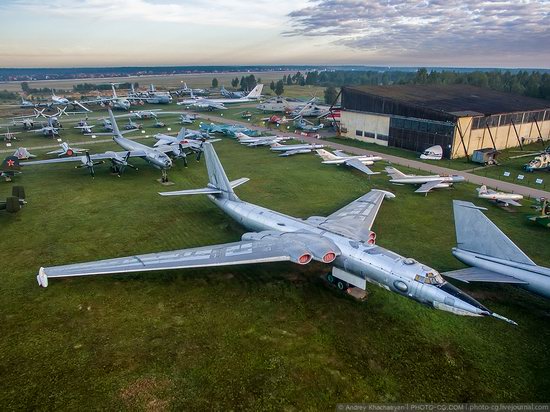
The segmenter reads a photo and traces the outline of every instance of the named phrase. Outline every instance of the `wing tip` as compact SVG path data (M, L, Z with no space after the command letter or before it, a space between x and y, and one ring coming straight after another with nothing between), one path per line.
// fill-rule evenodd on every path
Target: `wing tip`
M43 266L39 270L38 275L36 276L38 284L42 287L44 288L48 287L48 277Z
M396 195L391 192L379 189L372 189L372 191L377 192L383 193L385 198L387 199L391 199L396 197Z

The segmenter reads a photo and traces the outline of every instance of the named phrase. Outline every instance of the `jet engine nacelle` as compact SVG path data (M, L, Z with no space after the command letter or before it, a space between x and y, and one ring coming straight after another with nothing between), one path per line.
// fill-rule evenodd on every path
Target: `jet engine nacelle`
M251 233L247 233L242 236L242 240L256 240L283 239L285 242L288 241L289 249L292 244L299 245L303 250L307 251L314 260L324 263L332 263L336 258L341 253L339 249L333 242L326 238L306 233L286 232L264 231L265 232Z
M369 235L366 242L369 246L374 246L376 243L376 233L372 231L370 231Z

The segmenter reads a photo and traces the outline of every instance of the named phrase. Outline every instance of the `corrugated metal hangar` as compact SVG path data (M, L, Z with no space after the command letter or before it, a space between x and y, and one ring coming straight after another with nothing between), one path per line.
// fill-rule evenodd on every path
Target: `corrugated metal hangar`
M342 88L342 95L341 131L343 136L388 146L398 147L420 152L433 145L442 145L445 158L457 158L472 154L475 150L490 147L501 149L518 146L531 142L550 139L550 101L532 98L465 85L394 85L392 86L363 86Z

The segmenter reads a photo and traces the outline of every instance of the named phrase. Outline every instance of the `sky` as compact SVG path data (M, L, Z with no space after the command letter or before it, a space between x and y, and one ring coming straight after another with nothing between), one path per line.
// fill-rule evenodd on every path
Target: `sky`
M291 64L336 65L351 64L393 66L502 67L550 68L550 0L504 0L494 1L472 0L449 1L445 0L315 0L257 0L251 1L223 0L0 0L0 67L56 67L146 65L208 65Z

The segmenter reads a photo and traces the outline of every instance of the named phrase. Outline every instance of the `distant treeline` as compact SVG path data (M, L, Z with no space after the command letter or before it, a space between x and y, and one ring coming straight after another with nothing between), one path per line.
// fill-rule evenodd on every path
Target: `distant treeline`
M97 90L111 90L111 84L101 84L83 83L79 84L73 85L73 91L79 93L84 93ZM126 82L124 83L119 83L117 86L118 89L131 89L132 84L131 82ZM139 86L139 82L132 83L137 90Z
M19 95L17 93L11 92L7 90L1 90L0 93L0 100L15 100L19 99Z
M474 71L470 72L448 71L429 71L422 67L415 72L395 71L315 71L303 73L299 72L293 75L283 76L282 81L285 85L315 85L329 87L337 87L355 85L380 85L403 84L465 84L528 96L550 100L550 74L546 72L532 71L519 71L515 72L507 71Z

